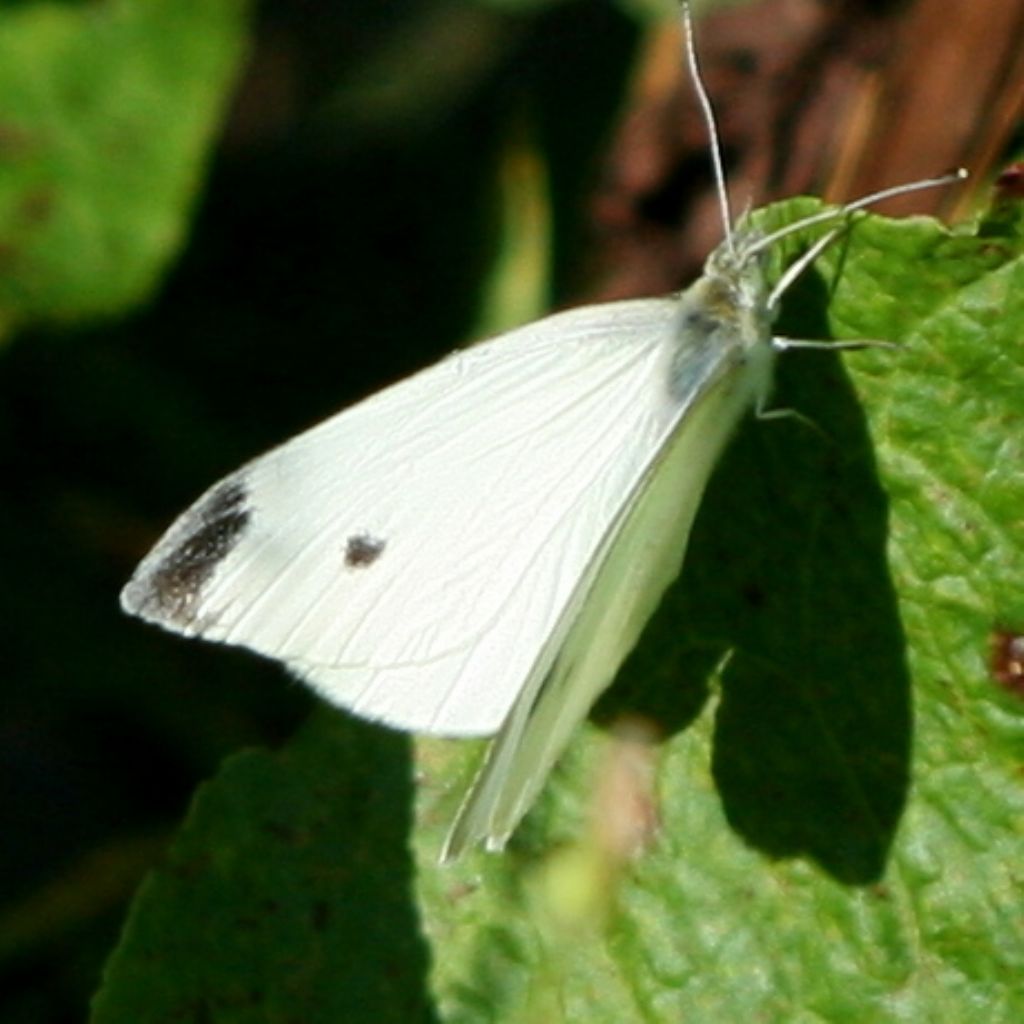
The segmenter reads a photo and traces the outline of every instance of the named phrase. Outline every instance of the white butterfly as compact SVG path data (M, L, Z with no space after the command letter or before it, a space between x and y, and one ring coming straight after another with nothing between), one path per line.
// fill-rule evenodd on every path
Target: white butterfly
M450 737L498 735L444 845L445 860L480 840L500 850L530 805L577 723L612 680L681 565L691 524L716 459L743 414L767 403L776 353L787 346L820 344L773 338L771 327L782 292L834 237L833 231L810 248L771 290L764 279L764 256L781 238L893 194L945 182L949 177L898 187L812 217L765 238L742 226L732 231L714 125L697 69L687 13L688 52L694 80L708 119L726 236L697 281L679 296L594 305L551 316L461 352L367 399L256 459L214 486L180 516L140 565L121 594L124 610L177 632L241 646L280 660L331 702L396 728Z

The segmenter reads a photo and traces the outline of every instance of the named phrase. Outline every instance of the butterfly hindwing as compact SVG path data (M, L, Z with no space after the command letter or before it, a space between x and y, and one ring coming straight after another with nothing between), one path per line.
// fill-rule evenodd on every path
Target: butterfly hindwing
M483 840L490 850L500 850L533 801L579 722L614 678L682 564L689 535L705 487L721 451L742 414L764 394L770 369L770 348L766 335L758 352L769 356L767 365L750 358L743 334L727 316L720 327L709 328L710 345L700 345L700 339L677 338L673 374L679 401L677 422L636 480L576 584L575 591L538 662L491 747L482 768L453 825L441 857L454 860L465 848ZM690 299L703 307L704 289L700 282L680 301L684 316Z

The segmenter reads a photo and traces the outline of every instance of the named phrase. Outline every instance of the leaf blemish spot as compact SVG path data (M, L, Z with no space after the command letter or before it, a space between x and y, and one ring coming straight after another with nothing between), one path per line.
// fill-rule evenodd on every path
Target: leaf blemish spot
M1024 634L1004 628L997 628L990 634L990 669L992 677L1005 689L1019 697L1024 698Z

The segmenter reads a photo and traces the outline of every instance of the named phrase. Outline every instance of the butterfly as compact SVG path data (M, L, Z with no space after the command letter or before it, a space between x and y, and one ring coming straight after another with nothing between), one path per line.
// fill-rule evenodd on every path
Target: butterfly
M838 347L833 343L779 338L771 330L784 292L843 229L827 230L770 286L766 258L782 240L829 221L841 225L856 211L883 198L956 180L963 172L887 189L765 235L731 217L714 119L699 73L688 8L685 17L689 66L707 122L725 235L696 281L678 295L598 304L561 312L467 348L360 402L241 467L208 490L176 520L140 564L120 596L125 611L178 633L244 647L278 660L330 702L393 728L446 737L495 736L440 854L447 861L478 842L500 851L528 809L578 723L611 682L682 565L689 533L711 472L735 427L750 410L766 413L777 356L790 347Z

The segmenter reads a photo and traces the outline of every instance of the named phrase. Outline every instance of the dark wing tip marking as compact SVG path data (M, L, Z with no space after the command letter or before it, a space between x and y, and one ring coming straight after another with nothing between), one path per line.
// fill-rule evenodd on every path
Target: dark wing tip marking
M239 542L251 520L247 489L240 478L232 478L216 486L183 515L141 565L122 593L122 606L128 611L147 619L181 627L188 626L194 621L196 603L217 567Z
M375 537L367 533L362 533L351 536L347 539L345 551L345 565L354 568L365 568L377 561L386 546L386 540Z

